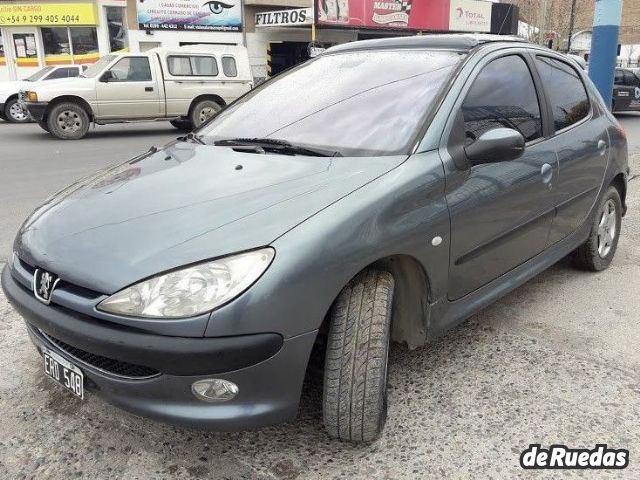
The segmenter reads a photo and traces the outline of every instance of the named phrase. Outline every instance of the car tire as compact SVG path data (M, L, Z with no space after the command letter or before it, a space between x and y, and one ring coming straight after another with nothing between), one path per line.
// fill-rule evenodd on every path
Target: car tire
M81 105L71 102L63 102L53 107L48 113L47 124L49 132L57 138L67 140L74 140L83 138L86 134L90 125L90 119L88 113Z
M589 237L586 242L574 252L574 264L579 268L592 271L600 271L606 269L610 264L616 252L621 228L622 210L622 204L619 191L615 187L610 186L603 197L598 206Z
M341 292L331 310L324 373L323 402L323 416L324 424L330 436L342 440L356 442L371 442L379 437L386 421L387 405L387 368L394 287L394 277L388 272L372 269L367 269L354 278Z
M221 110L222 110L222 106L213 100L206 99L198 102L191 110L189 118L193 129L198 128Z
M193 127L190 121L185 119L179 119L175 120L171 120L170 123L172 126L181 131L187 133L192 131Z
M4 114L7 121L11 123L27 123L31 121L30 115L24 112L18 103L17 98L10 99L5 105Z

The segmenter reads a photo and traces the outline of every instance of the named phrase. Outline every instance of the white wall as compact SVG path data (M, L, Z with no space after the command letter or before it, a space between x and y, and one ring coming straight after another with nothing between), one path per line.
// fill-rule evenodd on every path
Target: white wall
M221 32L199 31L180 31L150 30L150 34L143 30L129 30L129 47L131 52L140 52L139 42L158 42L163 47L177 47L182 42L211 43L219 43L242 44L242 33L238 32Z

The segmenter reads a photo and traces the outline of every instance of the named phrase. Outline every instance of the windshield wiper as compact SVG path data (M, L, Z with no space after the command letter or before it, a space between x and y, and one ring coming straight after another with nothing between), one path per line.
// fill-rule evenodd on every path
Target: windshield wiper
M213 145L220 146L238 147L249 146L259 147L265 151L286 154L296 154L312 156L327 157L338 157L343 155L340 152L317 148L293 144L285 140L266 138L236 138L232 139L224 139L215 141Z
M177 138L178 141L186 142L189 141L193 141L202 145L206 145L207 143L203 140L201 136L193 133L194 132L191 132L184 136L178 137Z

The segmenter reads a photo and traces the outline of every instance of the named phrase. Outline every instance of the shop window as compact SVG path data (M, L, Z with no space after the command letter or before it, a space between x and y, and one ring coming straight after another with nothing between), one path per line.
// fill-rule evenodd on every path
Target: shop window
M0 58L5 56L4 50L4 46L3 42L2 35L0 35Z
M174 76L218 76L218 67L215 57L209 56L169 56L167 59L169 73Z
M127 35L127 26L126 21L125 8L120 7L106 6L105 10L107 21L109 36L110 52L116 52L127 48L128 44Z
M60 27L46 28L41 28L44 47L45 55L71 55L69 36L67 27Z
M226 77L237 77L237 67L236 62L234 57L228 56L224 56L222 59L222 64L223 72Z
M72 43L73 53L74 57L79 55L96 54L98 53L98 46L96 29L92 27L70 27L70 35Z

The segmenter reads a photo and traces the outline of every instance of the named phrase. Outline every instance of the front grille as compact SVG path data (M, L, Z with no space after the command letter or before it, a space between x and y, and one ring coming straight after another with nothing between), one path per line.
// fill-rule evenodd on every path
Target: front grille
M67 344L39 330L40 333L48 340L73 358L78 360L99 370L107 372L117 376L137 379L153 377L161 374L158 370L148 367L117 360L93 354Z

